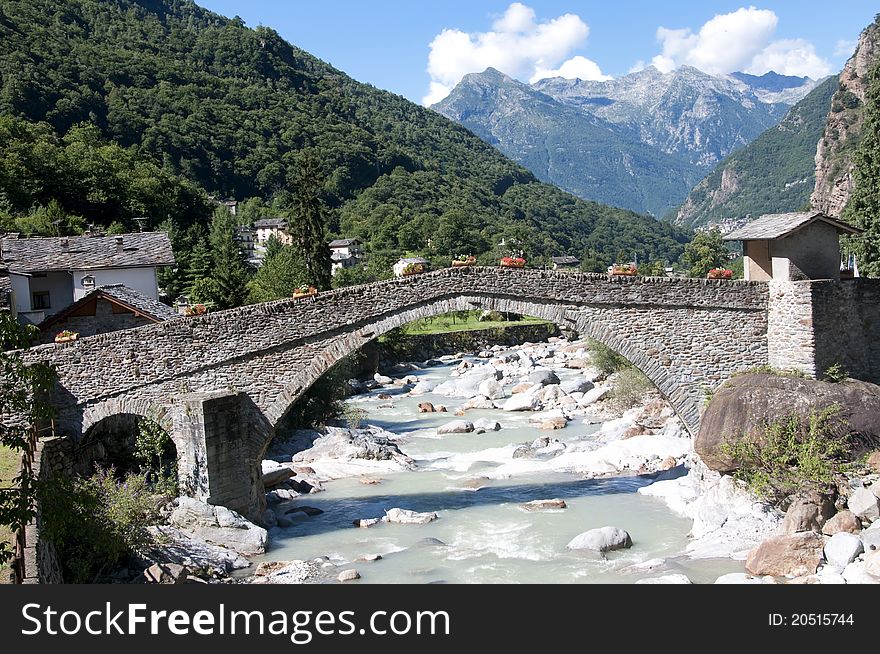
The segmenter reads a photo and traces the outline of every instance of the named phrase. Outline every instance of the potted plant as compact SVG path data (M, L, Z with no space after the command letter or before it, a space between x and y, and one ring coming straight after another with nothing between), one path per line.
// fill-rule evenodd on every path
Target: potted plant
M524 269L526 265L526 261L524 258L512 257L505 257L501 259L500 264L502 268L507 268Z
M205 315L208 311L207 307L203 304L201 303L187 307L185 311L185 315L190 317L197 316Z
M304 284L297 288L294 292L292 296L294 298L298 298L315 295L317 294L318 290L314 287Z
M714 269L710 270L707 276L708 279L722 279L729 280L733 278L733 271L729 269L719 268Z
M612 266L611 275L616 276L636 276L638 272L637 266L633 264L616 264Z
M476 264L476 258L472 256L461 255L456 259L452 261L452 267L467 267L472 266Z
M421 274L425 272L425 268L424 264L420 263L408 263L404 268L402 272L402 276L409 276Z
M63 343L75 341L78 337L78 333L69 330L65 330L58 333L55 338L55 343Z

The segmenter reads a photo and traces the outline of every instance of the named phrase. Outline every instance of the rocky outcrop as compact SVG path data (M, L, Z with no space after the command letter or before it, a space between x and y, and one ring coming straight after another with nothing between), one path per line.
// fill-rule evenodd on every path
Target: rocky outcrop
M721 452L724 442L760 435L767 423L792 415L807 417L811 412L839 405L840 411L833 419L833 438L848 436L862 450L873 449L880 441L880 387L864 382L852 381L836 384L768 374L746 374L731 379L718 390L703 415L699 432L694 443L695 450L707 466L719 472L733 472L739 465Z
M749 554L746 563L746 570L751 574L757 576L769 575L782 577L787 575L800 576L815 573L823 558L823 552L824 542L821 536L812 532L806 532L798 534L778 536L765 540Z
M225 547L245 556L250 556L265 553L269 535L266 530L253 524L237 513L221 506L214 506L192 498L180 497L178 506L171 515L169 523L192 538L198 539L207 543Z
M839 88L833 99L823 136L818 145L816 156L816 185L811 200L813 208L833 216L840 216L849 200L854 186L853 171L853 156L861 139L864 122L864 104L866 99L869 74L880 58L880 21L876 21L862 33L855 55L849 60L839 78Z

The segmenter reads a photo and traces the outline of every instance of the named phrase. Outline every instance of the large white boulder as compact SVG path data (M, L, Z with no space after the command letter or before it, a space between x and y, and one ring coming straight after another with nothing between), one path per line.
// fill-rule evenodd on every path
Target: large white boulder
M437 434L455 434L470 433L475 430L474 424L468 421L460 420L456 420L443 425L437 429Z
M192 538L231 549L245 556L251 556L264 553L268 540L268 534L266 530L250 522L239 514L224 507L211 505L192 498L180 497L178 506L170 516L170 523Z
M587 407L605 398L611 391L611 387L605 386L596 387L584 393L584 395L578 400L578 404L582 407Z
M864 547L862 542L859 537L853 534L844 532L840 532L832 536L829 541L825 543L824 550L824 555L826 560L829 564L840 568L844 568L864 552Z
M880 516L880 499L874 494L870 488L863 487L852 493L848 500L848 507L850 511L858 517L870 521L877 520Z
M420 396L432 392L439 385L435 381L423 379L417 382L410 392L410 395L415 396Z
M511 412L534 411L542 409L541 401L534 395L529 393L520 393L509 398L503 405L502 410Z
M560 384L561 389L567 394L576 393L586 393L594 389L594 385L592 381L587 380L585 377L581 376L576 378L564 380Z
M593 529L580 534L574 538L567 544L567 548L571 550L588 550L603 553L616 550L630 548L632 545L632 539L627 531L614 527L601 527L603 528Z
M385 521L390 523L403 524L426 524L439 518L436 512L421 513L398 508L394 508L386 511Z

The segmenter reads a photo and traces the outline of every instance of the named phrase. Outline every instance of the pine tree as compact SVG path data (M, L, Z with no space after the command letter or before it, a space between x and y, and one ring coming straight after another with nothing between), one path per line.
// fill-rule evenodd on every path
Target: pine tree
M248 292L247 287L248 273L235 239L235 222L233 216L224 208L220 208L214 212L210 234L210 242L213 258L213 271L211 278L215 283L215 297L210 299L215 308L222 309L234 308L245 304Z
M184 287L186 293L191 293L194 286L199 280L211 277L214 262L205 231L201 226L195 226L190 231L195 231L191 238L192 248L189 254L189 265L184 278Z
M865 121L862 134L862 140L854 158L855 166L854 172L855 188L843 215L844 219L863 229L865 233L849 240L849 246L857 257L860 273L867 276L880 277L880 63L871 70L868 79L868 89L865 106Z
M271 234L266 243L265 254L263 258L263 265L267 264L272 259L280 253L284 247L280 240L273 234Z
M327 211L320 194L323 187L323 183L320 175L317 156L313 150L304 150L299 154L294 176L291 198L290 223L289 228L294 238L294 245L301 250L310 284L321 290L331 289L331 258L326 235Z

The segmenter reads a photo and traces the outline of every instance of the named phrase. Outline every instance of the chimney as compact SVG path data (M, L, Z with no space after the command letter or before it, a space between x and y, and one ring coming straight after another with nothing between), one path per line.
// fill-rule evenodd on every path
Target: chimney
M116 252L119 253L123 252L124 246L124 238L122 235L118 235L115 237L116 247Z
M65 254L69 252L69 237L65 237L61 239L61 246L62 250Z

